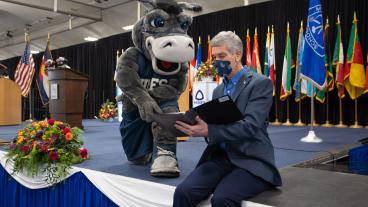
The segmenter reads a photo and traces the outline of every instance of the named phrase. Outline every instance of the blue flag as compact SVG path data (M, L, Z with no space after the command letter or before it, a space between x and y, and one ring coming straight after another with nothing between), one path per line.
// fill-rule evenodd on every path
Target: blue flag
M293 87L296 93L295 94L295 100L296 102L300 101L303 97L302 85L302 81L306 82L304 80L300 80L300 72L301 72L304 49L305 42L302 24L299 33L298 44L297 57L296 68L294 85Z
M197 71L201 65L202 61L201 58L202 60L202 50L201 43L198 44L198 45L196 57L196 63L195 70Z
M303 58L303 66L301 69L301 78L306 79L319 89L323 90L325 86L326 80L325 55L324 43L323 34L323 22L322 9L321 5L320 0L310 0L307 25L305 36L305 42Z

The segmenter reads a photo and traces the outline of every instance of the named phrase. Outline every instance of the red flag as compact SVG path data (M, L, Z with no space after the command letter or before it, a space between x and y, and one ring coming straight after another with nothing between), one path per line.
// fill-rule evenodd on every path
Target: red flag
M259 51L258 40L257 27L255 30L253 46L252 59L252 66L251 68L256 72L260 74L262 74L262 71L259 58Z
M338 95L340 99L344 98L345 96L344 83L344 60L343 47L341 35L341 32L340 19L338 15L337 24L337 36L336 38L334 51L333 58L333 63L332 63L336 68L336 78L335 76L336 82L336 86L338 90Z
M368 56L367 54L367 58L366 73L365 88L364 94L365 93L367 93L368 91Z
M357 19L354 13L354 19L349 40L349 44L344 72L344 81L345 87L348 92L350 96L353 100L359 97L364 92L365 88L365 78L364 63L362 51L357 29Z
M195 72L194 69L196 66L196 57L195 57L190 61L189 66L188 78L189 86L189 91L192 91L193 83L194 76Z
M251 67L252 61L250 49L251 47L250 42L249 29L247 30L246 43L246 65L249 69Z
M15 82L20 86L22 96L26 97L28 94L31 86L34 73L35 69L35 66L32 54L31 55L30 50L29 41L27 41L23 56L21 58L17 66L14 77L15 78Z

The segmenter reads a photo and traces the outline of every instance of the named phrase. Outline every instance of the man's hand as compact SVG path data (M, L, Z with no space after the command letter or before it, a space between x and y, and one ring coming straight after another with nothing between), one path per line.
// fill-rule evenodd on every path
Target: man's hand
M176 121L175 127L179 130L192 137L207 137L208 135L208 127L207 123L197 116L195 119L196 119L197 123L194 125L189 125L185 123L180 121Z

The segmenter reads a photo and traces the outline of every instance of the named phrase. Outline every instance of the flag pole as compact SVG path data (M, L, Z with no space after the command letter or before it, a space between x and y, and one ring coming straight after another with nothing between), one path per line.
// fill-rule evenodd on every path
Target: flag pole
M357 109L358 105L357 102L358 98L356 98L355 101L355 124L349 127L352 128L362 128L362 126L358 124L358 114Z
M327 48L327 52L329 53L324 55L328 55L327 58L327 62L325 66L326 66L326 84L327 82L326 91L326 120L325 124L321 125L324 127L329 127L327 128L334 126L329 123L329 86L328 88L329 82L328 84L329 68L331 63L330 60L331 57L329 48ZM327 16L326 21L325 32L329 27L329 20ZM325 47L329 47L330 46L326 44L325 45ZM329 41L325 43L328 43L329 44ZM327 34L328 36L328 33Z
M49 117L49 101L45 106L46 113L45 111L46 115L45 113L45 119L48 119ZM49 47L50 36L50 32L48 32L47 37L47 47ZM50 53L51 55L51 50Z
M28 118L27 122L33 122L32 115L32 105L33 107L32 102L32 88L31 88L28 95L29 97L29 120Z
M302 138L301 139L302 142L313 143L319 143L323 141L323 140L315 135L314 128L314 124L313 126L314 120L314 87L312 84L311 91L312 89L311 104L311 120L310 129L307 136L306 136Z
M310 43L312 43L310 39L306 38L306 42L303 55L303 68L307 68L307 72L311 73L316 72L317 67L322 67L318 69L320 70L325 69L324 65L325 65L324 61L321 56L317 57L317 52L313 48ZM313 79L317 78L313 75L309 78L312 83L311 92L311 112L310 129L307 135L299 140L302 142L313 143L319 143L323 141L321 138L317 137L314 131L314 94L315 86L319 82ZM313 27L320 27L323 32L323 20L322 13L321 9L317 9L317 12L312 15L317 19L310 18L312 17L311 13L314 12L311 8L316 7L321 7L321 3L318 1L315 2L310 0L309 4L309 8L307 24L306 35L311 35ZM322 25L316 26L311 27L309 23L313 21ZM310 53L313 49L315 55L309 55L310 57L307 56L309 50ZM315 35L322 35L322 33L315 32ZM314 65L304 64L305 63L310 63L315 62L312 64L318 64ZM323 42L323 36L322 38L319 36ZM325 74L324 78L327 79ZM308 59L312 57L312 60ZM313 82L317 82L314 85ZM308 77L305 73L304 75ZM323 43L319 42L323 45Z
M271 124L277 126L282 124L278 119L278 100L276 92L274 97L275 101L275 122L274 122ZM271 33L274 34L274 26L272 25ZM247 29L247 35L249 35L249 29ZM276 87L275 85L274 87Z
M298 107L299 105L298 110L298 122L293 125L295 126L304 126L304 124L301 120L301 109L302 97L300 97L299 100ZM297 55L297 61L296 66L298 69L299 72L299 55ZM303 21L302 19L300 26L300 32L304 31L303 30ZM297 81L301 84L301 81L300 79L298 80L294 80ZM300 46L298 42L298 49L299 51L299 46ZM301 88L299 88L300 92L301 94ZM298 50L297 52L299 52Z
M299 112L298 118L298 122L293 125L295 126L304 126L305 125L301 120L301 104L302 100L301 97L299 101L299 105L298 114Z
M326 115L326 120L325 124L321 125L324 127L328 127L328 128L333 126L333 125L329 123L329 92L327 88L326 93L326 112L327 110Z
M282 125L287 126L292 126L293 125L290 121L289 117L290 113L289 104L289 95L287 98L287 121Z
M348 125L344 125L342 119L343 119L342 116L342 101L340 97L339 100L339 124L334 127L341 128L346 128L347 126Z
M32 101L32 89L31 86L28 94L29 102L29 119L25 121L29 122L33 122L32 115L32 104L33 106ZM30 41L30 38L28 32L25 33L25 38L26 42ZM32 81L31 84L32 86Z
M278 107L277 100L278 99L277 96L274 96L275 102L275 122L274 122L271 124L277 126L282 124L278 119L278 110L276 109L278 109L277 105Z

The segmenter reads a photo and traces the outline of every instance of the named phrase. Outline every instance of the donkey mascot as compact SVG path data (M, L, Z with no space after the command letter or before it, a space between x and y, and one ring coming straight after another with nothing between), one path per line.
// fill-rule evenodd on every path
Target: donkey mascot
M180 173L176 156L176 148L177 138L164 130L156 123L151 121L154 113L179 112L178 99L187 86L187 77L188 63L194 56L194 43L187 33L188 28L192 21L191 17L183 13L183 9L198 11L202 10L199 5L182 2L179 3L173 0L137 0L145 6L146 13L133 27L132 36L134 47L128 48L118 61L116 81L124 94L119 98L123 103L123 120L120 126L123 147L128 160L134 164L143 165L149 163L153 159L150 172L152 176L163 177L177 177Z

